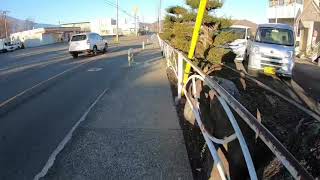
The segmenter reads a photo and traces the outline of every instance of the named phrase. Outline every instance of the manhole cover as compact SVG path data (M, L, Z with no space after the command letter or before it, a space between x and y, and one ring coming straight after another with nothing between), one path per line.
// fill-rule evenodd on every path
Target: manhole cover
M90 72L94 72L101 71L103 69L101 68L91 68L87 70Z

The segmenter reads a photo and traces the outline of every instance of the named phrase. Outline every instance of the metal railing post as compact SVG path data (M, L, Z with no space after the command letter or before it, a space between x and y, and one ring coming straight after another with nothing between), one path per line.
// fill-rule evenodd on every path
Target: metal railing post
M178 70L177 74L178 72L178 97L177 97L179 101L181 99L183 86L184 70L183 56L179 51L178 56L178 67L177 72Z

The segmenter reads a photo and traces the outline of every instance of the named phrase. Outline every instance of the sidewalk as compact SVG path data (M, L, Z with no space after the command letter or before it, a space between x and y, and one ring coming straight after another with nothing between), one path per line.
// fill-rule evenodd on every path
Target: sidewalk
M53 166L44 179L138 179L179 179L183 180L188 179L192 179L192 174L182 133L173 102L169 84L166 75L166 65L165 61L161 60L161 55L158 49L156 50L149 49L138 54L135 58L135 63L126 72L121 79L114 84L88 115L87 119L78 127L70 141L56 159Z

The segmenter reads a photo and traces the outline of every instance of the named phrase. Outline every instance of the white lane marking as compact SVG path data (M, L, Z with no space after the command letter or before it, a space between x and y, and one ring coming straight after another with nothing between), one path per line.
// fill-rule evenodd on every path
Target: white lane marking
M104 68L91 68L86 71L90 72L95 72L100 71Z
M108 91L108 88L106 88L96 99L85 112L75 125L72 128L68 133L66 136L60 143L50 156L47 162L43 168L34 178L34 180L39 180L39 179L44 177L48 172L48 170L52 167L57 156L64 148L67 143L71 140L73 133L80 124L80 123L84 121L89 113L92 109Z
M38 62L34 63L26 64L19 65L15 67L11 67L0 69L0 76L2 75L11 74L9 73L14 73L26 70L32 68L40 66L47 67L45 66L53 64L68 60L71 58L65 56L63 57L58 57L54 58L49 61L43 62Z
M91 62L93 62L98 60L100 59L96 59L95 60L96 56L89 58L84 61L86 62L77 65L60 73L53 76L48 79L41 82L23 91L12 97L11 97L3 102L0 102L0 108L1 108L12 101L33 90L38 87L39 87L43 84L49 81L57 78L65 74L66 73L78 68L82 66ZM117 50L120 48L115 48L113 51L109 51L112 52ZM109 56L108 58L110 58Z

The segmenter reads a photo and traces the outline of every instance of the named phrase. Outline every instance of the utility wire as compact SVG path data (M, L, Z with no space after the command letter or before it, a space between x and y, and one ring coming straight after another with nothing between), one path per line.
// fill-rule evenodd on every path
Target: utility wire
M132 15L125 10L123 9L119 6L118 6L112 2L107 0L105 2L109 5L115 8L119 8L120 11L129 16L133 18L136 18L134 17L136 16Z

